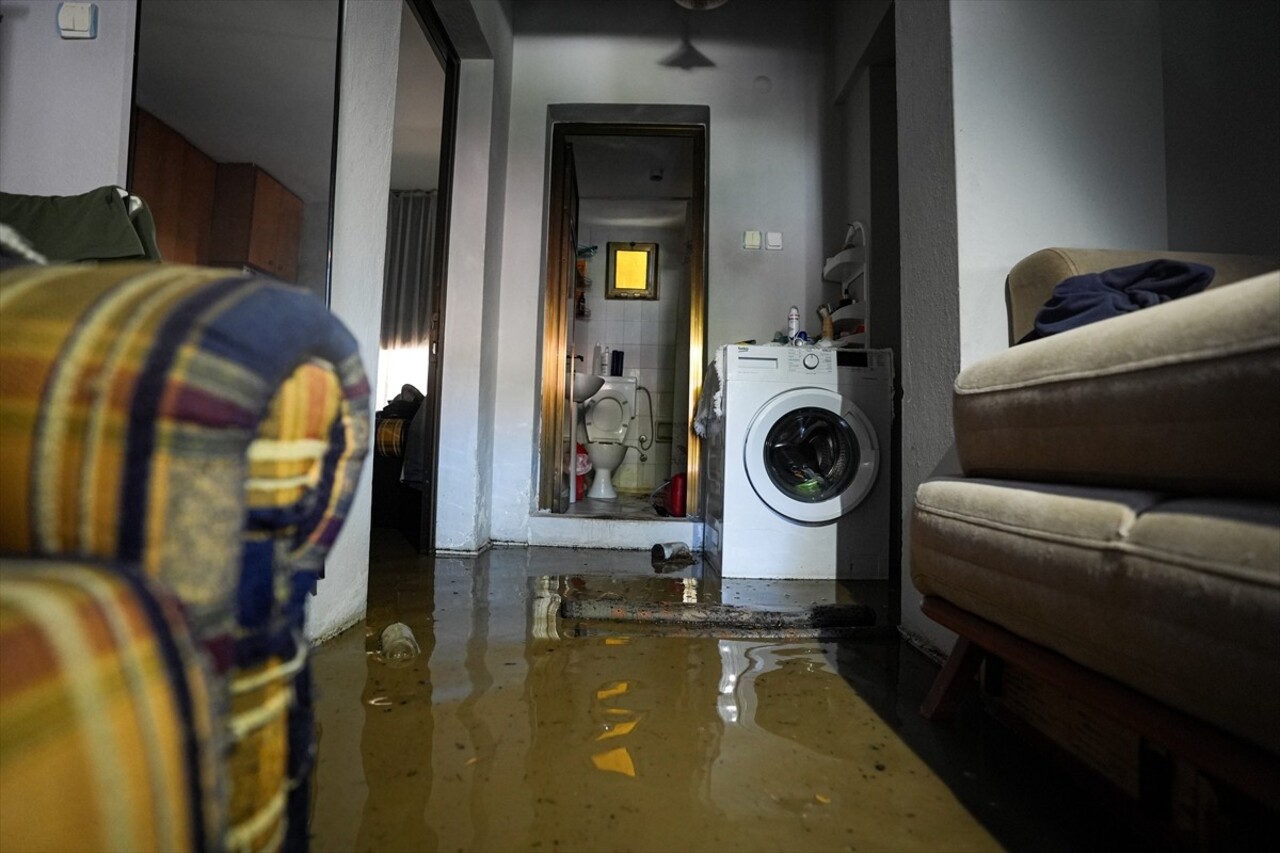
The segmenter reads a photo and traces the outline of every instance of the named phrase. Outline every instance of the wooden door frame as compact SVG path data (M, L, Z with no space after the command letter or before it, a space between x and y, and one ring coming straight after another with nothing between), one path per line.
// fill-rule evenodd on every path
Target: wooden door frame
M539 322L542 333L540 431L536 445L538 452L538 511L563 511L560 498L564 469L560 451L561 431L567 405L565 364L568 358L569 276L564 275L558 247L563 236L563 191L564 153L570 136L613 135L640 136L673 136L691 139L693 150L693 193L688 214L694 225L690 248L689 282L690 318L686 485L688 516L701 515L701 440L691 427L701 389L706 355L706 258L708 161L710 112L706 106L565 104L548 106L547 161L544 256L546 273Z

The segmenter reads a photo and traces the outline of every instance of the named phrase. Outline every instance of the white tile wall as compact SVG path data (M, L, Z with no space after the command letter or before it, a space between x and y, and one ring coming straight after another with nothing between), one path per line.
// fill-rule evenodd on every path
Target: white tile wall
M685 370L688 350L679 351L679 317L688 317L687 306L682 312L680 304L688 299L686 248L683 226L661 229L590 225L590 200L584 200L581 207L582 229L580 244L599 246L596 256L589 260L587 276L593 281L585 300L591 317L575 319L574 338L577 351L589 363L596 344L624 352L624 371L637 370L640 385L650 390L654 412L651 420L648 400L642 392L637 394L636 417L631 436L633 441L642 433L653 440L658 422L684 417L674 410L677 369ZM604 296L607 269L607 242L656 242L659 247L659 300L606 300ZM673 460L672 445L652 443L642 463L638 449L632 447L613 476L614 486L621 491L647 494L671 477Z

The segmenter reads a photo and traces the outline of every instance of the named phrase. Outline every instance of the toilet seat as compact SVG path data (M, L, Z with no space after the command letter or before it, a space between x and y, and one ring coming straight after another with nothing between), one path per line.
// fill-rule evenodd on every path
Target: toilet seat
M620 444L625 442L630 423L629 405L626 399L609 393L599 395L588 403L584 416L584 423L588 442L595 443Z

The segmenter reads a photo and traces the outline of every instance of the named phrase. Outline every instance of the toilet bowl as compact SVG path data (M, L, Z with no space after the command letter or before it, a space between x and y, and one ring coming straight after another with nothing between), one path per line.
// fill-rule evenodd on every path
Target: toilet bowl
M634 415L634 404L636 381L633 377L610 377L596 394L589 398L583 408L583 430L586 438L585 447L596 475L586 497L609 500L616 499L617 493L612 482L613 473L624 460L627 449L627 438Z

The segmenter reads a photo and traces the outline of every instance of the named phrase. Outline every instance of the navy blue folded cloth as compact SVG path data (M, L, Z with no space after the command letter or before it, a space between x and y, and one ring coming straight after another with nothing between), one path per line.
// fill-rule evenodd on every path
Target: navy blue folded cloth
M1095 322L1203 291L1212 281L1215 271L1209 266L1166 259L1158 259L1133 265L1071 277L1056 285L1050 298L1037 313L1033 329L1017 343L1025 343Z

